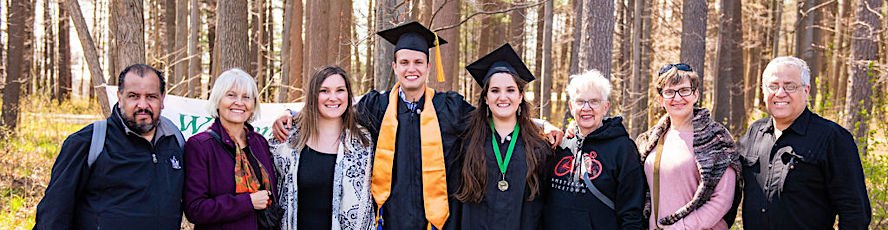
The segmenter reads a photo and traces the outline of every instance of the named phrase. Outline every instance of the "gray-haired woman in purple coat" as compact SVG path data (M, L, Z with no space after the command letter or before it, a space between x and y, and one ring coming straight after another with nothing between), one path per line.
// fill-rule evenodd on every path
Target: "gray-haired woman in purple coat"
M260 210L264 210L277 198L275 172L268 145L264 137L254 131L248 122L259 115L258 90L255 82L250 75L239 69L232 69L222 73L216 81L210 95L210 112L215 119L213 125L206 131L191 137L185 145L185 181L183 193L184 212L188 219L195 224L195 229L260 229L257 218Z

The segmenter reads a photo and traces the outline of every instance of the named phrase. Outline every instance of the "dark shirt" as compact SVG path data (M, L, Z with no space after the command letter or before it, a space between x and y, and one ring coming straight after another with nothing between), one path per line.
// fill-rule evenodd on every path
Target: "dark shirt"
M333 154L321 153L306 146L302 151L299 161L299 165L306 166L297 171L297 185L300 192L298 197L297 224L297 229L331 229L332 223L332 205L334 169L337 155Z
M560 147L555 151L556 155L550 191L546 201L546 211L544 215L546 229L570 229L581 230L604 229L641 229L646 219L641 215L645 202L646 181L635 143L630 139L620 117L604 118L602 126L579 140L570 140L578 137L566 138L562 145L573 144L580 147L566 146ZM591 168L587 174L590 180L600 192L614 202L613 210L591 193L581 176L580 161L571 148L579 149L584 159L589 159Z
M543 195L539 194L532 200L528 200L531 193L530 187L526 185L526 176L529 170L526 164L526 156L528 152L525 148L523 137L518 135L505 175L501 174L489 135L484 141L485 145L486 171L487 179L483 198L479 203L467 202L462 206L461 229L484 229L523 230L542 229L542 219L544 203ZM551 157L551 151L547 148L536 150L543 151L544 158L534 170L538 177L539 185L539 190L542 194L549 186L549 172ZM494 132L496 136L498 145L502 157L506 157L511 138L511 133L503 139L499 134ZM504 191L500 191L497 184L504 176L509 188ZM549 147L542 140L539 146Z
M839 218L838 228L843 229L866 229L870 223L871 212L860 159L855 143L850 133L842 127L811 112L807 109L788 127L776 141L771 117L766 117L753 123L746 134L739 140L745 183L743 205L743 228L751 229L832 229L837 214Z
M383 206L382 216L384 221L383 229L413 230L426 229L428 223L425 216L422 187L422 172L420 118L418 111L424 110L424 103L418 103L416 110L410 111L399 98L397 108L398 125L392 174L391 194ZM462 96L454 92L436 92L432 99L432 103L436 111L441 133L445 164L448 199L448 203L450 211L449 218L444 226L444 230L457 229L460 203L454 196L458 189L461 163L458 157L459 145L459 136L466 128L466 116L475 108L464 101ZM375 142L378 137L378 131L388 105L389 91L381 93L374 90L364 95L357 105L357 113L361 123L370 130ZM424 96L417 101L424 102Z
M51 172L51 179L43 197L37 207L35 229L179 229L182 215L181 208L182 183L184 174L181 166L183 151L174 135L178 131L176 127L167 127L161 121L151 142L126 128L115 105L111 116L107 118L107 132L103 150L91 167L86 164L94 125L89 125L68 137L62 145Z

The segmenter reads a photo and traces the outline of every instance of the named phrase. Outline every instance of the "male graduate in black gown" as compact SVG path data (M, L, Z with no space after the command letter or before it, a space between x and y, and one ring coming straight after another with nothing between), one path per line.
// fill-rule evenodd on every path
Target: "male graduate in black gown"
M455 92L436 92L426 85L430 66L429 49L447 42L416 21L376 33L395 46L392 68L399 81L391 90L383 92L371 90L356 104L359 121L368 128L377 142L374 160L371 191L377 206L377 223L384 229L412 230L425 229L458 229L460 202L452 196L458 190L461 160L458 153L461 133L465 132L467 115L476 108ZM284 139L287 134L283 127L291 120L285 115L274 123L275 138ZM560 140L563 133L546 122L537 120L536 124L545 124L550 140ZM439 65L439 81L442 72Z

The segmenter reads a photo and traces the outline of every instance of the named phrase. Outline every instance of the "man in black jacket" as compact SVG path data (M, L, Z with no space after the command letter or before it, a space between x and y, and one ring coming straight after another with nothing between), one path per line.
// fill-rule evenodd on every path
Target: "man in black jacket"
M181 165L183 151L176 136L179 130L170 123L159 122L165 94L163 75L158 70L143 64L136 64L125 68L119 76L120 87L118 91L119 103L114 106L112 114L107 118L107 129L103 149L94 162L87 163L94 125L90 125L73 134L66 139L52 169L51 179L44 196L37 208L35 229L179 229L181 221L181 199L183 176Z
M765 69L762 77L764 97L769 116L754 122L739 142L742 155L743 175L745 182L743 205L743 228L751 229L832 229L837 215L839 229L867 229L871 219L871 212L860 159L856 145L849 132L837 124L821 117L807 109L810 86L810 70L803 60L793 57L778 57L771 61Z

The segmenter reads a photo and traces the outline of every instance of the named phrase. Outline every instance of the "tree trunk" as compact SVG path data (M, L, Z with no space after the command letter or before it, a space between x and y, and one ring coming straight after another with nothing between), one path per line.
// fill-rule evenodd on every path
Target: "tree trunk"
M374 47L374 71L375 75L374 82L374 89L380 91L390 90L397 80L395 77L391 68L394 58L394 45L384 40L377 37ZM375 23L376 31L380 31L392 28L402 23L406 12L405 7L400 7L396 8L399 2L398 0L378 0L375 12L376 18Z
M809 94L809 100L812 106L816 108L817 91L819 86L816 83L816 78L819 73L818 65L812 67L812 64L817 64L817 58L815 54L816 47L814 41L814 35L816 28L814 27L819 11L812 8L820 3L816 0L798 0L797 4L798 4L795 38L795 56L805 60L809 66L811 71L810 79L811 87Z
M534 69L534 76L542 76L543 56L543 48L545 28L544 24L545 18L545 7L540 5L537 9L536 32L536 47ZM533 104L541 109L542 101L542 80L533 81L534 97ZM534 113L534 117L538 116L541 112L539 113ZM483 29L480 34L484 34Z
M103 116L110 116L111 110L108 100L107 93L103 85L105 84L103 74L94 42L90 34L85 20L83 16L79 5L78 0L65 0L66 9L70 15L79 38L84 54L84 58L89 69L90 78L93 88L97 88L96 92L98 101L103 113Z
M305 44L306 50L304 62L305 70L303 82L308 82L309 77L322 66L329 65L338 65L347 71L350 67L350 47L351 13L347 10L351 8L352 0L336 0L332 1L308 0L306 7L308 9L306 23Z
M510 19L508 32L509 36L508 40L518 54L523 57L524 56L523 47L524 49L525 32L524 34L526 19L525 15L527 10L523 9L516 9L511 11L509 15L509 19ZM511 4L512 7L517 7L525 4L529 4L521 0L513 0Z
M633 24L633 38L632 77L630 85L631 89L624 100L631 102L627 106L630 110L630 136L634 138L643 132L648 129L648 100L651 89L650 84L651 75L650 70L650 63L651 43L650 39L651 25L651 13L649 0L635 0Z
M282 70L281 81L283 85L279 92L282 98L289 102L298 100L302 95L302 24L303 20L302 13L303 5L301 0L287 0L285 7L284 29L282 39L284 39L282 50Z
M583 14L583 9L585 0L574 0L574 9L573 34L571 42L571 51L569 68L569 72L571 75L580 74L579 65L580 58L579 56L579 52L584 35L583 30L583 23L584 19Z
M372 35L375 30L375 11L376 13L374 0L368 0L368 6L367 29L366 33L368 36L367 40L367 44L365 52L365 63L364 72L360 83L361 87L361 92L354 92L357 94L363 94L373 88L374 68L373 49L375 43L379 37ZM456 81L453 82L456 84Z
M187 42L188 44L188 1L180 1L176 8L175 40L174 49L172 50L173 60L170 64L172 67L172 74L168 74L168 90L172 95L188 96L189 92L188 80L186 76L188 75L189 63L187 59L188 55Z
M72 83L72 77L70 65L71 55L70 40L69 38L70 32L68 11L65 6L60 4L67 4L64 1L60 3L59 12L58 35L58 41L59 45L58 52L59 58L57 71L59 89L58 90L58 98L60 103L71 99Z
M217 7L217 20L216 25L217 33L215 42L216 44L217 73L221 74L222 72L232 68L238 68L245 70L249 70L249 40L247 32L248 27L247 22L247 0L219 0Z
M843 77L842 73L844 69L844 52L847 48L845 42L846 38L845 34L847 29L845 27L845 21L849 14L850 0L838 0L837 7L838 8L835 20L835 32L832 49L832 58L830 70L830 82L833 84L832 93L837 96L832 97L833 101L833 106L837 114L844 110L844 104L845 100L841 96L845 96L845 88L847 80Z
M541 105L540 103L541 113L540 117L544 119L550 119L552 109L551 94L551 90L553 82L553 72L552 68L554 68L552 55L553 51L552 43L553 27L553 19L554 1L547 1L544 7L545 15L544 25L543 52L543 69L540 81L542 85L541 92Z
M144 25L142 0L122 0L114 4L118 19L116 33L116 45L118 53L117 55L120 70L134 64L142 64L146 63L145 56Z
M207 13L208 30L207 34L207 38L209 59L209 74L210 72L209 82L207 87L209 92L209 88L213 86L217 75L218 75L217 68L218 63L216 60L217 55L215 45L216 34L217 10L218 0L204 0Z
M165 2L163 4L164 10L164 30L165 40L164 44L165 50L161 56L166 56L164 68L167 75L173 75L173 71L174 69L173 64L175 61L176 57L174 53L176 49L176 34L177 30L176 26L177 22L177 0L160 0Z
M706 37L707 13L708 9L706 0L684 0L682 7L682 21L680 57L680 61L690 65L700 78L700 96L696 104L699 106L701 101L705 101L705 95L703 84L705 77Z
M190 0L190 33L188 45L189 65L189 70L187 76L189 80L189 96L195 98L202 98L203 96L201 84L201 76L202 70L201 66L202 62L202 55L200 52L198 36L199 36L199 30L202 24L199 14L199 10L200 8L197 0Z
M15 133L20 110L20 100L23 88L22 82L29 77L30 60L28 57L32 53L31 46L31 36L28 28L30 23L29 19L33 19L33 13L30 0L15 0L9 2L9 7L7 24L8 40L8 44L5 85L3 89L2 114L2 124L5 129L0 135L5 137L7 132Z
M741 0L721 0L721 11L719 19L718 41L716 63L716 70L717 74L714 78L715 85L713 110L715 120L726 126L735 136L740 134L744 130L745 116L745 106L743 84L743 62L742 55L742 43L743 41L742 30Z
M606 77L610 80L611 72L613 43L614 21L614 1L610 0L593 0L586 2L590 6L596 7L584 7L583 18L584 36L580 55L581 59L581 72L586 70L595 69L599 70Z
M436 56L434 49L430 53L431 69L429 72L429 86L439 91L451 91L458 88L458 79L460 71L459 60L460 30L460 26L449 29L440 31L436 31L440 37L449 43L440 47L442 67L444 71L445 82L437 82L437 70L435 66L435 60ZM460 19L460 7L461 1L457 0L435 0L433 4L434 9L442 8L432 20L430 28L434 29L459 23Z
M878 51L879 33L881 29L881 25L877 11L881 8L882 0L861 0L856 4L854 23L851 28L853 32L852 41L852 62L849 66L850 79L844 111L846 115L843 126L852 132L859 150L863 155L867 155L867 141L869 137L869 124L871 120L873 103L871 95L874 90L873 85L874 80L878 75L875 65L879 62Z

